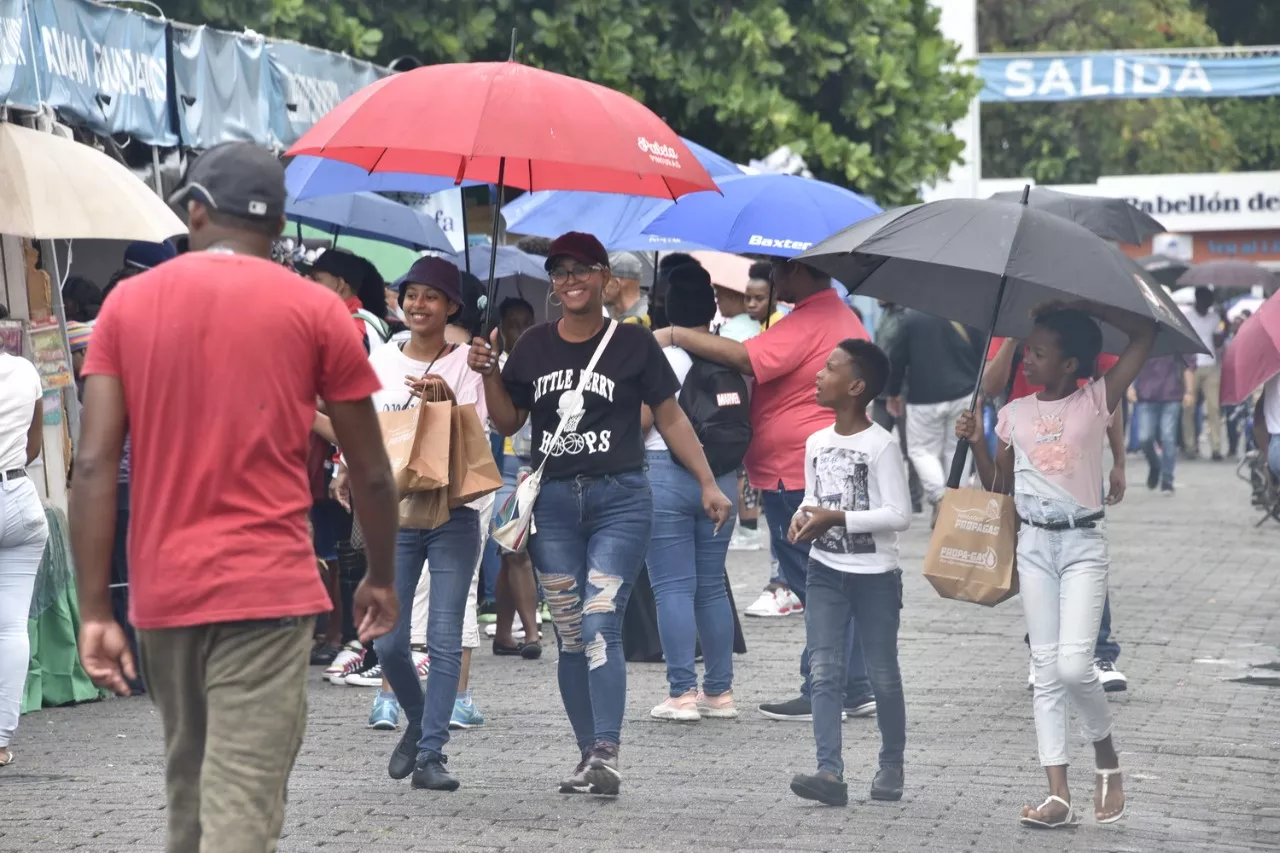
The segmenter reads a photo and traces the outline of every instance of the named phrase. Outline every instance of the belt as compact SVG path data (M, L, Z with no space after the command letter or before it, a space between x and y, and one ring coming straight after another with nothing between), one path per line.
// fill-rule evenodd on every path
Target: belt
M0 472L0 482L7 482L11 480L23 479L28 476L24 468L17 468L4 472Z
M1023 524L1049 531L1061 531L1073 529L1095 529L1105 516L1105 512L1100 510L1090 514L1066 521L1043 522L1033 521L1019 516L1019 521Z

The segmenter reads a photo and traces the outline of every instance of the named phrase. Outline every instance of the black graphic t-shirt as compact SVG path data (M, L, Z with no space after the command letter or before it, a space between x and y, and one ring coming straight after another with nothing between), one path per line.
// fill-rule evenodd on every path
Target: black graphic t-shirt
M645 455L640 420L641 403L654 407L679 393L679 383L652 334L641 325L619 324L584 388L584 405L578 405L575 389L607 327L585 343L573 343L563 340L554 321L531 328L518 340L501 374L515 407L531 412L533 463L535 469L549 452L550 456L544 475L548 479L611 475L642 470ZM555 447L550 446L561 417L567 418L564 431Z

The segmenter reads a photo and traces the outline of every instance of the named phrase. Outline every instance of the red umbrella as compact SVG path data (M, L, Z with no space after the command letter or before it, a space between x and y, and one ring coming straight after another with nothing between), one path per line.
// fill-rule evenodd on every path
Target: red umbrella
M1226 351L1223 362L1221 390L1221 402L1227 406L1242 402L1259 387L1280 371L1280 299L1272 296L1255 313L1244 322Z
M344 100L301 137L286 153L324 157L356 164L371 172L406 172L444 176L534 190L558 189L594 191L674 199L691 192L716 189L715 183L674 131L649 109L625 94L582 80L508 61L427 66L379 80Z
M508 61L500 63L466 63L426 66L378 80L344 100L292 145L287 155L310 155L345 161L373 172L430 174L497 184L499 200L503 185L530 190L581 190L675 199L688 193L718 189L710 176L673 130L644 105L624 94L593 83ZM496 287L494 275L497 253L490 255L489 304L492 312ZM498 244L499 206L495 204L492 243Z

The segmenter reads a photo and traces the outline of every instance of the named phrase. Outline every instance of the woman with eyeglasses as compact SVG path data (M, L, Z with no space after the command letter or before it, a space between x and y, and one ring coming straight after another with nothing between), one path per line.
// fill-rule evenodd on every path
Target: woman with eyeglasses
M490 420L501 433L512 436L532 417L532 461L535 469L546 459L541 490L534 508L534 529L529 545L538 580L550 608L560 651L558 670L560 692L579 747L581 760L559 788L562 793L618 794L621 782L618 752L626 692L626 672L621 639L622 616L650 540L654 501L645 470L641 404L652 408L655 426L673 453L699 483L704 511L720 526L728 520L732 505L717 485L693 428L675 398L680 384L650 332L638 324L616 324L603 315L603 289L610 277L609 256L596 237L573 231L554 240L546 262L555 294L563 304L563 318L528 329L499 373L498 333L472 341L470 367L482 375ZM605 345L579 396L581 377L602 341ZM562 420L565 428L557 441L555 434Z

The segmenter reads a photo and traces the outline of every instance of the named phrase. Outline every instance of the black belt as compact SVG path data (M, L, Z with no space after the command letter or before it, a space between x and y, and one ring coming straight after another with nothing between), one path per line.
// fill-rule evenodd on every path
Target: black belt
M3 472L0 476L0 480L6 481L25 478L28 476L25 470L26 469L18 468Z
M1068 521L1040 522L1029 520L1019 516L1019 521L1023 524L1050 531L1061 531L1073 529L1095 529L1098 523L1104 519L1106 512L1100 511Z

